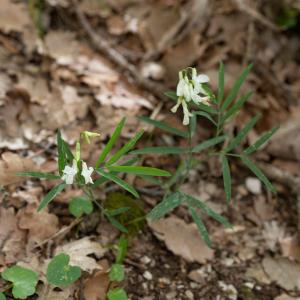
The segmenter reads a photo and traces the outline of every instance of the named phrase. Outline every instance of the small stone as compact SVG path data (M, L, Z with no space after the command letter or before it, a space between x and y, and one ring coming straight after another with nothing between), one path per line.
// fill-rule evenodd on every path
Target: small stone
M148 264L152 261L151 260L148 256L144 256L140 259L143 264Z
M189 290L185 291L185 294L188 299L193 300L194 298L194 294Z
M246 188L253 194L258 195L262 193L262 186L261 181L256 178L252 177L248 177L245 182Z
M146 271L143 273L143 277L148 280L152 280L153 279L153 275L148 271Z
M174 291L167 293L166 296L166 300L172 300L176 299L177 295L178 294Z
M159 283L165 284L166 285L170 285L171 282L170 279L163 277L158 279Z
M243 284L245 285L243 286L245 286L250 289L252 290L254 288L255 284L251 282L247 282Z

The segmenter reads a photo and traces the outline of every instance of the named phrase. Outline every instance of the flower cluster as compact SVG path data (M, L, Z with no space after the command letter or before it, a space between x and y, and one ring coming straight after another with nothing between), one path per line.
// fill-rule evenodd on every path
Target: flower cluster
M207 91L203 88L203 84L209 82L209 77L204 74L197 74L196 68L191 68L192 72L191 76L189 76L188 72L190 68L179 72L179 80L176 93L178 97L177 103L171 110L174 114L180 105L182 105L184 115L183 124L188 126L189 122L189 118L193 115L188 111L188 103L192 101L196 104L203 103L208 103L209 97Z
M63 171L63 176L60 178L66 182L66 184L73 184L75 176L76 176L78 172L77 161L75 160L74 159L72 167L70 166L65 166L64 170ZM85 183L86 184L90 183L93 184L93 179L92 181L91 174L93 173L94 169L91 167L87 167L87 165L83 160L82 163L82 168L81 175L84 177Z

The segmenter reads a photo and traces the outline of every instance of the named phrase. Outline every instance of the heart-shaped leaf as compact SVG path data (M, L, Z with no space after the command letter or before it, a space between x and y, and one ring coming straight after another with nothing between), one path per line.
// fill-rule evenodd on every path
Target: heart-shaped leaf
M2 274L2 278L5 280L12 282L13 286L12 291L14 298L19 299L25 299L29 296L33 295L35 292L39 274L29 269L18 266L13 266L13 267L6 269Z
M108 299L109 300L128 300L127 294L126 293L124 289L120 288L116 288L109 290L109 291L107 295Z
M109 273L109 277L110 281L117 281L119 282L123 280L125 276L124 267L124 265L116 263L117 264L113 264Z
M87 215L92 213L93 211L93 202L83 197L74 197L71 201L69 205L69 210L71 214L78 218L82 216L84 213L87 214Z
M0 293L0 300L6 300L6 296L2 293Z
M49 283L55 286L62 287L68 286L69 285L76 281L81 275L81 269L77 266L69 266L70 256L64 253L60 253L53 258L49 264L47 269L46 276Z

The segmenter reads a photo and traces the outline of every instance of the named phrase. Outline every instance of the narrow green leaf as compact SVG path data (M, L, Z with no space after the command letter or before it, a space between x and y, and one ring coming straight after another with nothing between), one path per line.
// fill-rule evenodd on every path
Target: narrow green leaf
M274 193L276 193L276 189L264 174L249 158L245 156L242 156L240 157L242 161L259 179L263 182L267 189Z
M178 97L175 91L168 91L164 93L164 95L171 99L175 101L177 101Z
M197 226L198 229L204 241L207 245L207 246L211 248L211 241L206 227L194 208L190 206L189 209L189 211L194 221Z
M170 176L172 175L168 172L167 171L156 168L139 166L110 166L112 167L108 167L109 171L116 172L130 173L138 175L158 176Z
M62 175L64 169L66 164L66 154L64 148L64 142L61 136L61 134L60 130L58 130L57 134L57 138L58 156L58 166L59 174Z
M261 115L257 115L249 121L241 130L237 135L236 137L232 139L228 146L225 148L225 152L228 152L232 150L238 145L240 144L240 143L243 139L250 131L255 125L259 119Z
M229 163L227 157L224 155L222 155L222 169L223 177L224 187L226 198L227 203L229 203L231 199L231 176Z
M116 263L114 264L113 264L109 273L109 277L110 281L114 281L119 282L123 281L125 277L125 274L124 265Z
M117 161L124 155L133 148L138 140L140 139L144 132L144 130L141 130L131 139L119 150L110 158L106 164L107 165L111 165Z
M221 111L224 112L230 105L236 97L241 87L251 70L253 65L251 64L248 66L247 66L240 76L235 82L233 86L225 100L221 108Z
M75 158L71 150L69 145L63 140L62 141L63 151L65 152L68 163L72 163Z
M217 99L219 106L222 103L224 95L225 76L224 73L224 66L223 62L220 62L219 70L218 75L218 94Z
M112 148L116 141L119 137L124 126L126 119L127 118L123 118L117 126L114 131L111 137L98 158L97 162L96 163L96 168L98 168L99 167L101 163L103 163L108 154Z
M217 125L217 124L214 120L209 114L209 113L202 111L193 111L192 113L203 117L207 119L212 122L216 127Z
M115 216L126 212L131 208L129 207L122 207L120 208L119 208L111 210L106 210L105 213L106 215L111 216Z
M148 147L141 149L135 150L130 152L130 154L140 155L149 154L181 154L189 152L187 148L173 147L165 146L161 146L163 147Z
M263 134L255 143L251 145L246 149L244 151L245 154L250 154L257 150L264 144L276 133L279 128L279 126L277 127L275 127L268 131Z
M220 143L224 141L227 137L228 136L224 135L222 136L214 137L214 138L207 140L194 147L192 150L193 153L198 152L200 152L215 145Z
M137 118L141 121L154 126L169 133L186 138L188 137L188 133L175 128L171 126L164 122L151 119L151 118L144 116Z
M96 187L110 180L106 178L102 176L102 177L99 178L95 180L93 187ZM138 160L139 162L139 159L135 157L136 158L132 158L126 161L121 165L125 166L129 166L135 164ZM117 174L119 172L113 172L113 175Z
M46 195L42 200L38 208L38 212L45 208L65 187L67 185L64 183L60 183L60 184L52 188Z
M37 178L42 179L54 180L55 179L60 179L60 176L51 173L35 172L19 172L15 174L18 176L24 176Z
M106 216L110 223L119 230L123 233L128 233L128 230L117 220L113 217L106 214Z
M162 185L162 181L158 179L153 177L153 176L144 175L140 175L138 176L142 178L146 181L154 185L162 186L160 185Z
M229 118L235 114L244 104L253 94L252 90L251 92L250 90L249 92L239 98L235 104L227 111L221 121L221 125L222 124Z
M200 209L209 216L211 217L228 228L231 228L232 226L227 219L219 214L213 210L203 202L202 201L187 194L181 193L185 199L189 206L192 206Z
M136 190L130 185L123 180L111 173L108 173L106 172L102 169L99 168L95 170L102 176L114 182L118 185L132 194L136 197L138 198L139 196Z
M147 216L150 220L156 220L160 218L170 212L175 208L180 205L182 201L180 197L180 193L176 192L166 196L159 204L155 206Z
M118 251L116 257L116 263L122 264L126 255L128 246L128 239L123 235L122 235L119 240L118 245Z
M203 104L204 103L200 103L196 105L201 109L201 110L211 114L216 115L218 114L218 110L217 110L211 106Z

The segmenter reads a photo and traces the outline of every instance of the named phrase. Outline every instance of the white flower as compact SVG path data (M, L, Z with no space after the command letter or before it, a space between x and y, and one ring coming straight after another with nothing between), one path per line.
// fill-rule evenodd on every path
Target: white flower
M184 97L179 97L177 103L171 110L174 113L176 113L179 106L182 105L183 109L184 118L183 121L183 125L188 125L189 123L189 118L193 115L189 112L187 104Z
M175 113L181 104L183 108L184 117L183 122L184 126L189 124L189 118L193 115L189 112L187 103L192 101L196 104L204 103L208 105L209 97L202 84L209 82L209 78L206 74L201 74L197 75L197 72L195 68L192 68L192 77L190 81L188 77L187 71L179 71L179 81L177 85L176 95L178 96L178 100L176 105L170 110ZM202 93L202 96L198 95Z
M85 184L92 183L93 185L93 179L92 181L91 174L93 173L94 169L91 167L88 168L86 163L84 162L82 162L82 170L81 174L84 178L85 180Z
M73 184L74 178L77 173L77 163L74 159L73 163L73 167L67 166L66 165L63 171L63 176L60 178L66 182L66 184Z

